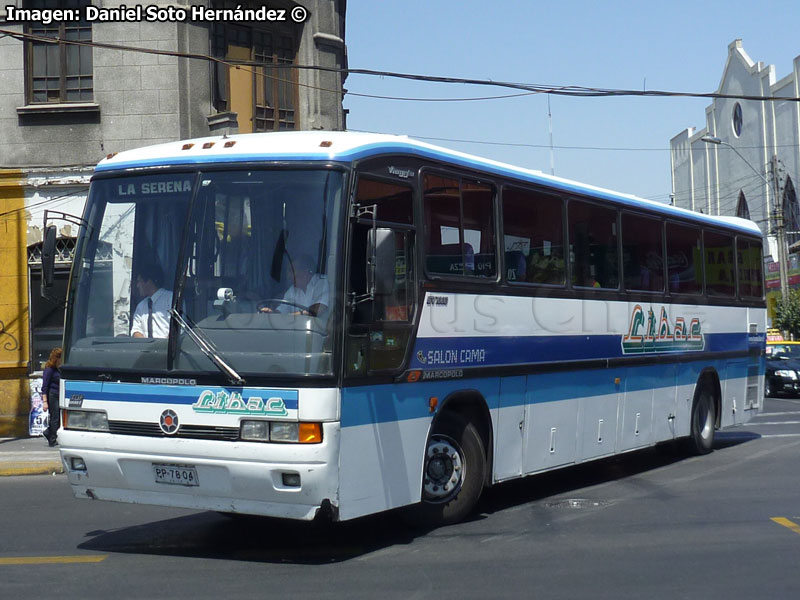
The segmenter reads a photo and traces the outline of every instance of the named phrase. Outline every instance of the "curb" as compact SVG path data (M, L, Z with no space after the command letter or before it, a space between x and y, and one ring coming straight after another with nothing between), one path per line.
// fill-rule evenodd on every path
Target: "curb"
M65 471L60 461L36 462L30 462L20 461L18 462L10 462L0 465L0 477L7 476L61 474Z
M35 437L25 438L0 438L0 477L7 476L56 474L65 473L64 465L61 460L60 449L46 446L43 442L45 438Z

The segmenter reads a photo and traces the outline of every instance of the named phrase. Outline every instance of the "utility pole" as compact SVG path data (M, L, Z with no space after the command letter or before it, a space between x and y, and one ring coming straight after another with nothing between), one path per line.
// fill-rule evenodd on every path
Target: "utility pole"
M548 109L549 135L550 139L550 151L551 175L555 176L554 159L554 154L553 131L552 116L550 100L550 94L547 95Z
M777 154L773 154L770 163L770 167L775 205L775 224L778 249L778 253L781 294L783 298L787 298L789 289L788 280L788 251L786 239L786 234L785 217L783 209L783 200L780 188L780 178Z

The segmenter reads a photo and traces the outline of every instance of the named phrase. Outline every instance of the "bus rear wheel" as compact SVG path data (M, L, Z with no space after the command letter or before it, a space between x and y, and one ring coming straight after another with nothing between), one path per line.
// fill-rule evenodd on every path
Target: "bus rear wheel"
M454 414L444 416L442 422L436 426L428 441L426 448L423 475L422 502L414 508L413 520L430 525L444 525L459 522L468 516L477 502L482 492L486 475L486 455L481 438L474 424Z
M690 436L688 442L689 450L694 454L702 455L710 453L713 449L716 421L716 400L712 386L705 382L700 384L696 392L692 407Z

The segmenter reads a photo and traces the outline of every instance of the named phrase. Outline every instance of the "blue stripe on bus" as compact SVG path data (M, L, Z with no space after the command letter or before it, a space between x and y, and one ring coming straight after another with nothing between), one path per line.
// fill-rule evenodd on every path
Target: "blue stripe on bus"
M621 335L607 335L533 336L448 337L417 338L412 357L410 369L437 369L524 364L535 363L616 358L623 357ZM748 337L746 333L704 334L704 350L695 352L700 355L704 351L710 352L743 351L748 349ZM651 355L682 353L687 352L663 350Z
M589 398L654 389L674 396L675 386L695 385L703 368L713 366L722 380L745 378L748 374L748 360L744 357L740 360L700 361L669 365L654 365L538 374L526 376L526 394L503 395L503 406L508 407L525 403L545 403L577 398ZM441 402L455 390L475 390L485 399L490 410L500 407L501 377L474 379L454 379L438 381L421 381L413 384L364 386L342 389L341 427L350 427L432 417L429 407L430 398L435 397Z
M396 152L423 158L446 161L456 165L484 171L492 174L543 185L570 193L577 193L610 200L631 206L647 206L648 210L667 215L689 216L688 212L654 202L620 194L609 190L600 190L582 186L578 183L551 179L546 176L519 170L510 165L499 165L471 157L459 156L446 151L421 147L414 144L397 141L393 142L377 142L361 145L337 154L314 152L287 154L254 153L250 154L223 155L215 154L207 155L160 157L115 163L111 162L97 165L96 172L102 172L145 167L213 164L245 162L290 161L353 161L367 157ZM721 226L720 220L698 213L691 213L692 220ZM753 234L759 232L750 227L736 223L724 223L725 227Z
M87 382L81 381L65 381L65 395L68 399L73 395L77 394L82 395L85 400L94 400L114 402L131 402L191 405L195 403L203 392L208 390L215 394L223 390L228 394L235 392L240 394L245 400L252 397L268 398L277 397L283 400L287 410L297 410L299 405L299 390L285 390L250 388L202 386L176 386L145 384L130 384Z

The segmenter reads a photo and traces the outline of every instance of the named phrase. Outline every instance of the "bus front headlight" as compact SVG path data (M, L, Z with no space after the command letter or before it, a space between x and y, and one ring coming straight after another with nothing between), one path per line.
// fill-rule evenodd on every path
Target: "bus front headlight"
M95 431L109 431L107 413L103 411L67 410L65 426L68 429Z
M242 440L255 441L269 441L269 422L256 420L246 420L241 422L240 436Z
M288 443L322 443L322 424L305 422L280 422L256 420L242 420L240 427L240 439L248 441L254 441Z

